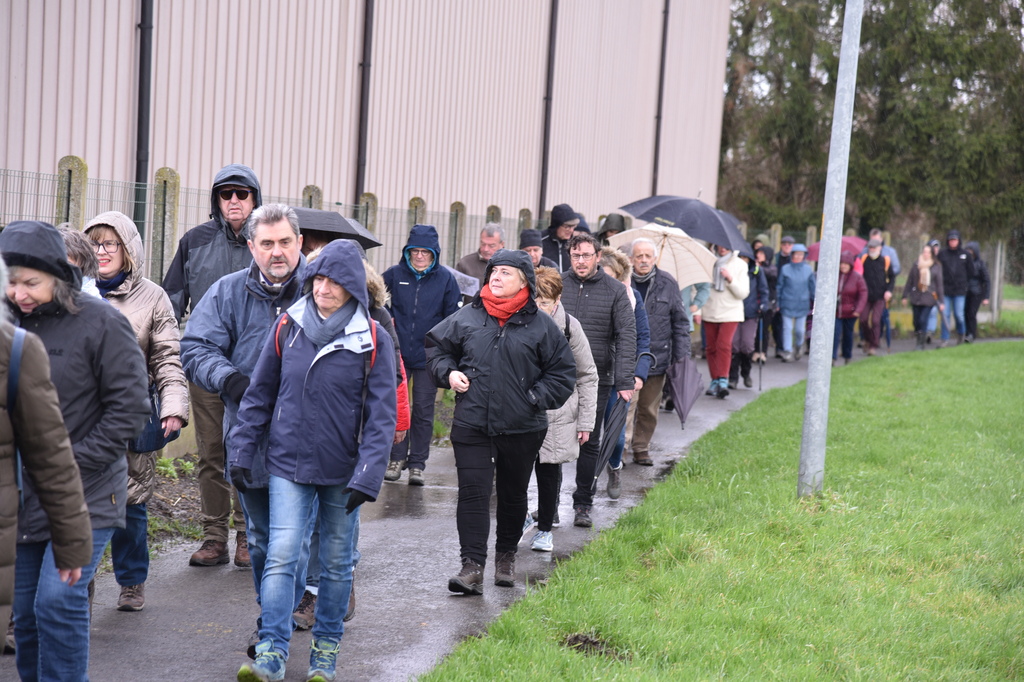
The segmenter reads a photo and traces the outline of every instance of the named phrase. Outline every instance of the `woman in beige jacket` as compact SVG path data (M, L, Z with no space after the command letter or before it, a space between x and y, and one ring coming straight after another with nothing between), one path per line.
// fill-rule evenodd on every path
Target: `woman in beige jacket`
M146 360L151 384L156 385L160 398L161 420L166 434L182 428L188 420L188 391L179 356L179 328L169 299L161 287L143 276L144 253L142 240L133 221L121 212L112 211L98 215L86 225L86 234L96 245L100 271L96 284L103 297L129 319ZM144 587L149 563L146 504L154 489L157 452L140 453L128 452L129 474L126 527L115 532L112 541L112 556L116 579L121 588L117 609L124 611L138 611L144 607Z
M739 324L744 321L744 301L749 293L749 280L746 263L739 257L739 252L720 246L715 246L711 248L717 258L713 272L710 295L702 311L706 338L706 352L711 382L706 394L723 399L729 394L728 377L731 361L733 337Z

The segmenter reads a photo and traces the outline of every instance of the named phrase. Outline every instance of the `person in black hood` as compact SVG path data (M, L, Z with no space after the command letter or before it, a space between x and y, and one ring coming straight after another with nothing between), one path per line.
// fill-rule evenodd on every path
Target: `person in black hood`
M253 261L243 228L251 213L262 205L259 180L252 168L239 164L231 164L221 169L215 176L211 193L211 219L187 231L179 241L178 249L164 278L163 285L179 322L187 311L194 310L211 286L220 278L248 267ZM251 566L242 508L238 495L224 475L225 454L223 433L224 407L219 394L208 392L190 380L189 393L198 450L198 477L203 518L204 536L202 545L190 558L190 566L211 566L228 562L228 521L231 516L236 532L235 564L241 567Z
M963 341L966 332L964 314L967 293L970 279L976 275L972 255L962 247L959 231L954 229L947 232L946 247L939 252L938 259L942 267L942 276L945 299L942 314L941 339L940 348L950 344L950 331L954 318L959 341Z
M554 262L561 273L570 269L569 242L580 223L578 215L569 204L559 204L552 209L549 229L545 231L543 239L543 256Z
M980 306L989 304L990 288L990 279L986 264L982 258L978 242L973 241L966 243L966 250L973 259L974 274L969 280L964 312L965 328L966 332L964 340L969 343L974 340L977 334L977 317Z
M561 407L572 394L576 379L575 361L562 329L536 307L534 269L528 253L501 249L490 259L484 285L472 302L431 329L426 335L428 369L437 387L453 389L457 394L451 436L460 487L456 517L461 547L462 571L449 580L449 591L482 595L489 529L489 509L492 487L497 486L495 561L495 585L512 587L515 579L515 556L527 514L527 490L533 468L548 428L546 411Z

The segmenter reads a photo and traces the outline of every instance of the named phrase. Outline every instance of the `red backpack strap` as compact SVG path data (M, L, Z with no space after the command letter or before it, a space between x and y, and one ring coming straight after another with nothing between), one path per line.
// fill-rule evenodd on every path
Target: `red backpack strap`
M278 357L282 357L281 337L282 331L289 322L289 318L286 312L279 320L275 330L275 349Z
M373 320L371 318L371 336L373 347L371 354L370 368L372 368L375 362L377 351L377 328L378 324Z

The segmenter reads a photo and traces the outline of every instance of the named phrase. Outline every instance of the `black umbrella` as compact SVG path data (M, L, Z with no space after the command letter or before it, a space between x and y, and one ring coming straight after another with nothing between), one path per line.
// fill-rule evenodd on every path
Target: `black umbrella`
M744 248L752 256L750 248L736 226L738 222L732 216L716 209L697 199L668 195L657 195L622 206L622 210L638 219L669 227L677 227L693 238L728 247L732 250L743 252Z
M705 389L703 377L697 368L696 364L691 358L687 357L670 365L666 373L666 384L672 399L674 408L680 418L681 428L685 428L685 421L691 408Z
M357 242L365 249L383 245L374 235L357 221L347 218L336 212L302 207L292 207L299 219L300 231L316 231L333 234L335 238L351 239Z
M600 443L592 490L596 492L598 480L611 458L618 443L619 437L625 425L629 406L629 402L616 395L616 399L603 423Z

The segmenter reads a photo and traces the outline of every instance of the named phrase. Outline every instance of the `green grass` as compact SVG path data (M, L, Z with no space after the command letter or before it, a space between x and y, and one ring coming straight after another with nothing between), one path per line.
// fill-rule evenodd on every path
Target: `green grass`
M1003 294L1004 300L1024 300L1024 286L1018 285L1013 285L1008 283L1004 283L1003 288Z
M999 342L880 358L833 372L824 494L796 499L804 385L770 391L697 441L668 478L574 558L559 565L546 586L536 588L491 625L486 635L466 641L423 680L661 680L1006 679L1024 676L1024 371L1024 343Z

